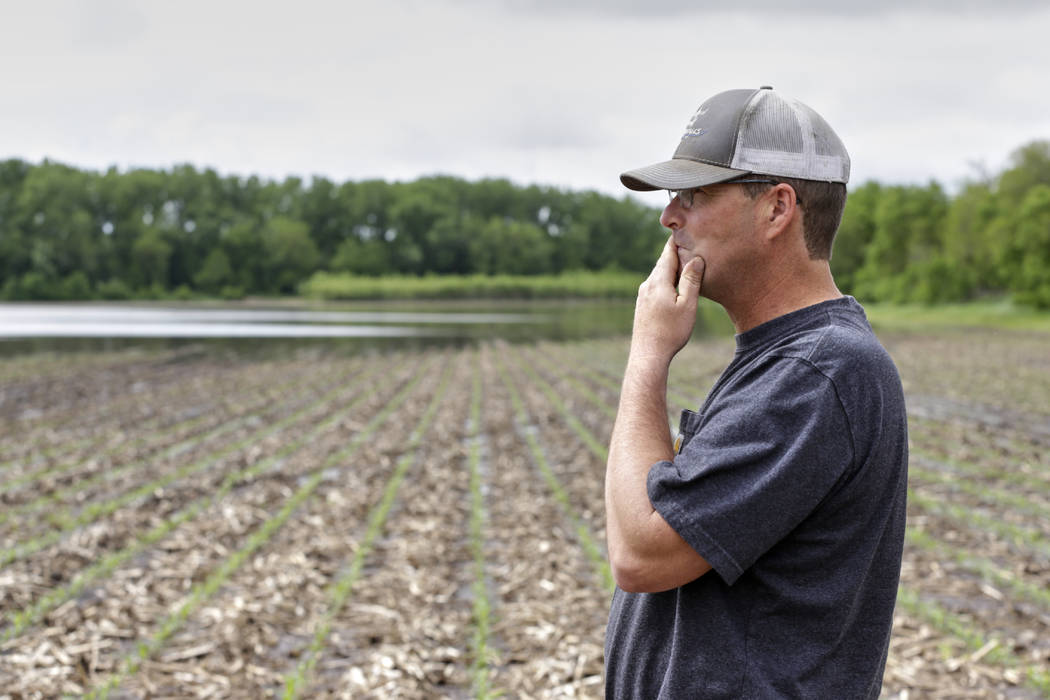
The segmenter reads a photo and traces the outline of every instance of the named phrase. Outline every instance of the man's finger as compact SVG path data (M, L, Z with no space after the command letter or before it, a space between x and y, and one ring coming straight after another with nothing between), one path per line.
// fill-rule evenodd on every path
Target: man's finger
M651 279L669 284L673 287L675 284L677 274L678 262L677 250L671 235L667 241L655 266L650 276Z
M678 295L689 300L697 300L701 289L704 272L707 264L703 258L698 256L689 261L684 267L682 271L678 286Z

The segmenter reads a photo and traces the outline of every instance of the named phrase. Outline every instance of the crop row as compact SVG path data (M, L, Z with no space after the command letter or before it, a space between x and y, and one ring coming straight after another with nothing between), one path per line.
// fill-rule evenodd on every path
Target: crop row
M45 428L59 428L75 424L87 417L102 418L89 409L101 402L122 411L136 408L135 393L144 385L171 389L185 377L184 366L181 360L186 356L178 354L167 354L163 356L126 356L125 361L108 361L82 366L72 362L56 375L26 373L11 377L1 383L0 421L7 426L20 428L23 432ZM197 365L195 371L203 369Z
M408 386L384 407L375 403L377 398L365 384L357 399L296 439L289 440L282 449L269 458L228 474L217 491L188 504L174 516L166 520L129 547L113 553L90 569L85 571L67 587L54 591L31 608L16 616L16 622L6 631L6 636L13 637L47 614L48 610L77 594L148 548L167 538L177 536L176 529L183 529L208 511L225 508L232 490L246 486L258 491L254 486L277 486L279 494L288 476L286 463L295 453L312 449L322 434L347 421L347 416L366 406L362 401L377 406L375 418L360 430L345 449L313 469L310 473L296 478L305 481L273 516L264 520L244 544L193 588L185 602L169 612L154 633L125 658L114 676L100 686L99 693L117 684L121 678L134 670L145 655L160 647L201 600L206 598L256 549L264 543L273 532L312 491L335 461L344 458L361 444L405 397ZM51 619L50 624L69 622ZM371 372L387 367L376 365ZM392 378L388 372L387 383Z
M107 698L109 693L139 668L142 662L157 652L204 601L214 594L241 565L272 537L275 533L314 492L326 477L326 470L340 468L381 425L395 412L411 393L423 376L423 371L399 390L371 420L356 433L345 448L333 454L307 475L300 486L281 506L279 510L251 531L240 548L227 558L200 583L194 586L187 597L160 622L152 636L138 643L134 652L124 657L115 673L86 694L86 698Z
M342 648L342 636L345 632L341 631L329 642L330 630L339 630L338 623L342 610L352 591L356 591L355 583L358 579L366 558L373 551L371 545L382 527L386 514L391 510L402 474L402 469L407 469L415 459L411 449L417 442L415 436L419 436L425 428L426 418L424 417L406 446L391 478L383 492L383 498L372 508L365 534L359 539L352 562L349 566L340 567L341 574L332 576L325 597L329 602L306 616L321 621L302 625L307 629L313 629L311 641L300 654L300 661L294 672L285 677L285 693L287 697L295 697L303 687L309 688L305 692L314 697L325 694L332 668L330 659ZM349 677L340 677L339 683L360 683L365 685L373 681L381 684L377 687L391 688L394 681L384 676L403 670L406 683L409 679L418 686L438 680L462 680L455 675L447 676L449 668L455 666L455 654L448 654L449 658L434 662L434 656L426 657L424 648L426 644L417 642L412 645L413 652L407 652L403 645L381 658L395 664L394 668L381 664L374 665L366 664L354 666L358 673ZM470 662L471 669L477 670L481 667L486 667L490 659L493 672L497 674L496 679L504 678L510 679L512 685L519 685L523 682L535 682L534 680L526 681L514 673L514 662L501 662L501 651L512 656L517 645L521 646L522 640L512 640L513 635L507 631L519 628L517 624L510 627L501 627L499 619L490 631L484 632L488 639L494 640L499 649L494 649L488 654L477 642L471 644L471 655L475 660ZM497 618L514 618L514 615L534 615L535 603L533 597L527 612L519 610L513 605L513 594L507 595L506 585L501 585L501 579L505 578L502 567L497 566L492 577L483 576L486 586L491 585L497 590L491 598L495 601ZM480 612L484 610L484 603L478 602L483 599L479 594L478 577L478 549L476 545L470 549L476 553L471 559L475 566L453 575L473 582L469 587L476 604L472 610L475 633L471 638L477 640L480 632L485 629L484 615ZM413 538L404 535L425 523L427 518L425 513L413 510L419 502L421 493L417 490L412 498L406 502L412 504L411 508L398 512L397 529L402 532L394 539L399 543L412 542ZM601 679L595 672L601 667L593 665L599 661L595 654L600 654L601 644L593 644L589 646L590 670L587 676L573 681L562 676L555 676L556 673L564 673L559 666L544 673L551 674L551 683L555 678L564 683L582 683L581 687L594 687L594 682ZM442 613L449 605L448 592L444 591L439 595L425 601L430 606L426 618L433 623L435 617L447 616L448 612ZM117 679L129 680L131 676L147 667L146 662L138 663L133 662L133 656L131 661L125 659L123 668L126 673L118 673ZM575 589L574 585L555 583L559 576L549 574L539 580L540 584L564 589L568 591ZM165 656L161 652L163 644L147 644L147 656L160 656L164 658L177 658L178 654ZM447 505L440 501L432 503L435 510L429 510L430 516L446 517ZM475 691L479 697L484 697L484 674L474 673ZM442 561L450 557L445 556L426 560L427 573L434 573L434 568L442 566ZM471 396L471 404L475 406L470 412L474 413L475 421L480 422L480 398L476 390L471 393L478 397L477 402ZM488 489L481 486L481 465L477 464L477 470L468 466L467 471L479 475L475 492L479 494ZM318 662L321 673L318 684L310 685L310 677ZM183 639L181 646L189 645L188 650L199 649L199 643L193 645L194 639L199 642L199 637ZM364 591L360 597L364 600L369 599L369 590L375 597L377 589L382 590L391 585L380 587L373 584L373 588ZM439 389L429 405L428 415L432 415L442 393ZM366 608L392 610L377 603L364 602L357 610ZM527 431L531 423L526 415L523 422L519 412L519 428ZM423 544L423 548L433 548L441 552L447 552L440 544L433 543ZM218 602L211 610L227 610L233 606ZM403 621L398 624L408 628L407 632L412 632L413 624L405 622L399 614L398 619ZM285 545L271 547L272 543L267 547L277 551L289 551L289 547ZM513 383L501 382L503 388L508 391L514 388ZM451 648L446 645L444 649L440 648L433 651L438 656ZM433 464L424 473L427 479L432 470L437 470L437 465ZM364 581L372 583L374 579L379 580L379 574L375 573ZM549 475L546 482L557 485L556 479ZM330 518L317 518L317 523L330 522ZM479 529L475 526L468 526L471 532L478 534ZM173 640L175 635L159 640L165 642ZM471 522L478 523L477 517L470 515ZM342 489L335 489L329 494L342 493ZM385 559L392 559L387 549ZM532 654L535 658L542 659L543 655ZM542 589L545 596L549 597L549 591ZM245 581L242 586L251 586L250 582ZM459 517L466 521L466 512ZM491 433L490 438L499 439L496 435ZM493 512L492 516L495 520L499 516ZM523 629L543 630L543 628L527 628ZM232 590L243 590L238 585ZM444 671L437 670L443 663ZM328 498L316 503L324 504ZM578 526L580 518L574 518ZM418 552L415 556L423 556L422 552ZM358 656L361 652L349 652ZM573 567L566 567L566 573ZM462 416L462 408L457 414ZM473 505L471 511L477 512ZM137 683L132 687L141 687ZM418 613L418 608L411 612ZM439 624L438 629L445 629ZM434 602L440 603L436 607Z
M22 455L0 464L5 490L41 478L49 478L80 466L97 465L101 468L124 461L133 456L141 456L217 425L228 415L244 411L244 405L260 400L273 402L283 399L286 392L306 381L310 375L300 368L271 376L268 372L252 372L243 368L216 376L194 377L189 381L182 382L168 391L155 391L153 385L139 393L148 392L149 401L137 400L153 407L128 412L123 417L112 403L98 402L91 412L80 417L76 426L58 432L49 428L36 434L20 431ZM94 414L104 415L108 423L101 424L94 420Z
M83 386L55 388L56 393L74 393L78 401L62 403L57 414L38 411L44 418L9 422L7 430L20 436L20 440L7 443L0 461L0 472L28 468L43 463L68 460L77 455L91 455L100 450L118 447L126 450L146 438L153 429L165 430L180 423L207 415L226 406L230 397L250 388L282 383L304 375L302 367L289 372L285 362L210 367L173 365L159 376L120 376L86 381ZM22 399L28 405L33 405L29 399Z
M291 408L300 403L298 410L283 418L275 417L273 422L235 443L226 445L200 459L176 467L156 480L140 485L126 492L114 494L102 492L102 498L88 502L73 516L57 511L53 520L58 523L57 532L54 527L47 528L42 536L25 538L25 533L33 531L27 522L15 522L15 531L22 537L17 544L5 551L7 561L22 558L90 522L134 504L146 497L155 497L157 490L176 486L180 476L204 470L206 478L188 483L192 490L203 484L222 482L226 487L231 487L245 477L249 477L267 465L274 464L281 455L289 452L289 447L302 445L305 439L291 440L271 459L259 463L259 445L267 435L273 435L282 429L295 424L296 420L318 409L330 411L329 399L341 392L338 384L322 398L309 398L310 390L294 399ZM243 468L225 474L219 467L220 462L234 464L233 456L245 461ZM373 367L370 371L362 374L361 379L375 373L379 367ZM335 422L331 419L318 428L327 429ZM158 512L154 510L145 514L153 518ZM110 536L109 548L115 544ZM204 494L212 493L205 488Z
M56 509L48 518L36 520L37 528L28 527L24 520L17 522L15 532L20 538L28 533L39 533L27 539L21 539L14 545L0 551L0 568L36 552L56 542L69 533L113 513L158 491L172 486L206 470L214 471L215 467L231 456L290 427L344 391L340 384L319 399L309 401L289 415L278 420L258 421L264 426L224 445L195 460L180 464L175 469L166 469L158 476L115 495L103 491L103 497L85 504L77 510ZM50 500L44 505L53 505Z
M21 633L26 627L39 621L43 615L82 592L85 588L142 552L160 542L177 528L221 501L235 488L281 466L284 459L303 448L334 427L349 414L353 412L367 395L357 390L355 399L338 410L331 410L329 417L298 437L288 440L279 451L266 458L255 461L240 469L227 473L216 488L186 505L154 526L143 535L122 548L107 554L100 560L77 574L68 585L51 590L32 605L12 614L10 627L0 632L0 639L9 639ZM344 390L340 384L325 396L283 421L284 425L290 425L300 416L316 406L326 406L328 397ZM132 499L119 498L106 501L99 509L115 510L119 505ZM359 382L380 369L375 367L370 372L358 374L355 378ZM244 440L241 445L228 446L224 451L232 452L253 440ZM275 432L285 426L278 424L267 430Z
M12 508L1 602L7 618L0 630L0 685L22 695L86 693L88 697L183 693L246 697L463 696L601 695L601 637L612 581L603 547L602 480L625 349L624 343L592 342L568 345L514 346L500 343L443 354L433 351L306 367L289 365L296 386L324 382L326 391L240 393L234 409L169 443L159 439L114 467L110 476L73 467L61 474L85 476L84 501L66 486L47 485L59 472L15 484L18 490L53 488ZM999 689L1011 685L1017 698L1050 691L1046 620L1050 620L1043 467L997 479L1000 466L1032 450L1023 425L1015 426L1005 445L994 431L970 431L965 452L940 448L937 437L968 418L961 414L914 421L909 538L886 688ZM687 348L689 362L675 365L673 402L693 406L726 361L724 342ZM250 400L279 395L268 411Z
M332 621L345 604L362 572L365 559L371 551L375 539L381 533L405 476L418 457L416 453L431 424L436 411L445 397L450 373L447 368L439 385L434 392L426 411L408 437L405 453L398 460L395 468L382 492L382 497L369 513L366 529L353 558L343 573L331 584L328 596L329 605L322 615L309 646L301 653L301 660L294 671L286 677L284 700L300 697L307 680L313 669L331 631Z

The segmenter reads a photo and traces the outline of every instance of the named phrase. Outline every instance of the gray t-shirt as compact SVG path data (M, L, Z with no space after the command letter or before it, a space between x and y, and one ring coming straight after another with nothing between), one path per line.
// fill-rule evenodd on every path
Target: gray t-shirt
M872 332L860 305L851 297L842 297L784 315L737 336L737 352L698 412L683 412L681 446L673 461L657 462L648 474L648 494L656 510L714 569L678 589L655 594L614 593L606 639L606 696L610 698L877 698L880 692L899 577L904 532L907 471L907 424L901 383L894 364Z

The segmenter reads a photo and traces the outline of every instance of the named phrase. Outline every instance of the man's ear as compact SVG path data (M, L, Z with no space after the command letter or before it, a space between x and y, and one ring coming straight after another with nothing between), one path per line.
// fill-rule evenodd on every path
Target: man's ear
M768 223L767 236L771 239L778 236L790 227L792 221L801 214L797 201L797 196L792 187L785 183L779 183L766 193L767 201Z

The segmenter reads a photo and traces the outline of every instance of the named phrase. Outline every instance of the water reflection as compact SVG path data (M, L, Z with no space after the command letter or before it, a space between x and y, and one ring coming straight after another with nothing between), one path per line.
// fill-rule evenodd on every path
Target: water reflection
M635 306L632 300L506 300L400 301L314 304L301 302L183 303L122 303L0 304L0 354L10 355L28 352L182 346L192 345L250 352L318 346L328 350L344 348L355 352L365 347L398 348L462 344L498 338L513 342L564 340L629 335ZM732 330L723 311L713 304L702 304L694 335L720 334Z
M153 307L149 308L115 305L36 304L0 304L0 334L33 330L33 335L71 336L81 328L94 327L93 336L100 335L105 327L112 327L112 337L119 337L126 331L137 337L136 326L151 326L150 337L162 336L161 329L167 325L176 336L190 335L182 326L192 326L209 337L221 337L222 329L229 329L232 335L244 337L246 326L257 329L267 337L280 336L298 337L315 335L319 327L307 325L311 323L349 324L388 323L413 324L478 324L539 323L545 319L542 313L473 312L422 312L387 310L363 311L327 311L292 309L195 308ZM406 326L402 326L408 335L416 335ZM277 329L277 324L282 322L288 324Z
M0 351L6 354L40 350L124 346L147 343L151 346L200 342L227 347L292 343L352 343L408 346L455 344L495 338L516 342L543 339L573 339L629 333L634 303L621 300L467 301L385 302L313 305L275 302L270 308L257 303L225 304L129 303L0 304Z

